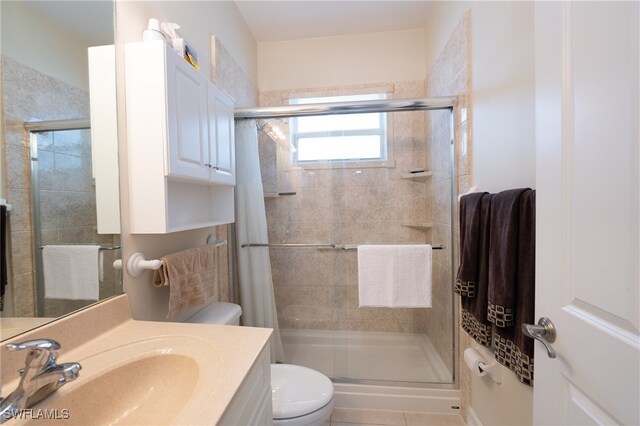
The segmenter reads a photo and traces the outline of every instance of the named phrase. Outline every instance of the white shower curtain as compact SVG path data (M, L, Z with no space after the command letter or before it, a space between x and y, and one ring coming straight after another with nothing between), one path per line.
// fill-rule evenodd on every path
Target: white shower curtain
M271 359L273 363L277 361L284 362L284 352L278 325L273 287L269 252L269 248L241 248L243 243L268 243L268 237L263 188L260 169L256 120L238 120L235 127L237 160L236 175L236 224L238 271L241 303L243 314L243 324L248 326L274 328L274 332L271 339Z

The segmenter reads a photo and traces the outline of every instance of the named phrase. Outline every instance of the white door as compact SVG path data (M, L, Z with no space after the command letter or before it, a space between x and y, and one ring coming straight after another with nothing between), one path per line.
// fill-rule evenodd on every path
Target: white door
M537 233L537 274L536 317L548 317L556 325L557 339L552 345L558 356L550 359L541 343L535 342L534 424L574 425L597 424L640 425L639 252L639 42L638 25L640 17L638 2L536 2L535 32L536 49Z

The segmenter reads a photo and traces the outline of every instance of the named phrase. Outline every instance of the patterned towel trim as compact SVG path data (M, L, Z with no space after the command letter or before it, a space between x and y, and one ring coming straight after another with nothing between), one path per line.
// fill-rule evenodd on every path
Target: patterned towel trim
M462 309L462 327L475 341L484 346L489 347L491 346L491 342L492 334L491 327L481 323L470 313L464 309Z
M455 285L455 292L464 297L475 297L476 291L476 286L474 281L463 281L457 278Z
M534 359L523 353L520 350L512 341L505 339L498 335L494 335L495 353L495 359L501 364L513 371L520 382L533 387Z
M514 325L514 309L511 307L506 307L489 303L488 308L488 320L492 323L501 328L510 327Z

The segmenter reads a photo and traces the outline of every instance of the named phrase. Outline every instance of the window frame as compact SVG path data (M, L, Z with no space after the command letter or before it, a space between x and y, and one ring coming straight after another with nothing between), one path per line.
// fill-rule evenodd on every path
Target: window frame
M379 119L379 126L375 128L348 130L333 130L310 132L298 132L298 119L308 117L291 117L289 126L290 134L291 158L292 165L297 166L307 166L340 164L377 163L384 163L388 161L388 118L387 113L383 112L377 113L356 113L359 114L377 114ZM373 158L359 158L355 157L334 159L298 160L298 153L299 139L318 137L365 136L376 135L380 137L380 156ZM327 96L315 96L311 97L290 99L289 102L292 105L302 105L312 103L349 102L365 100L383 100L387 99L387 93L373 93L349 95Z

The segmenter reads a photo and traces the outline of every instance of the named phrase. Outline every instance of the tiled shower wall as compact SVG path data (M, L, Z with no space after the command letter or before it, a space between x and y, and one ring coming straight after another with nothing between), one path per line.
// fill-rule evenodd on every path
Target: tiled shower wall
M23 129L23 121L33 121L87 118L89 114L89 98L87 93L28 67L7 57L2 57L3 117L5 124L5 139L1 143L6 155L7 185L7 195L12 207L9 222L9 261L10 265L13 315L23 317L35 315L35 278L33 252L33 234L32 215L33 209L29 134ZM39 144L39 179L42 237L42 244L100 243L105 244L118 244L120 236L108 235L98 235L95 231L96 222L94 189L91 182L90 131L71 131L42 134ZM105 252L105 278L100 288L100 298L122 292L121 280L110 266L119 252ZM57 316L80 307L87 302L77 301L46 300L45 307L45 316Z
M288 120L269 120L260 134L261 162L265 193L295 192L295 195L265 198L270 243L412 244L425 243L450 245L444 233L435 234L429 225L433 220L434 204L449 200L433 194L431 179L420 181L403 178L411 169L431 169L432 153L427 147L426 124L430 112L402 112L388 114L389 161L381 167L369 167L364 163L354 166L324 168L292 167L290 160ZM442 321L429 313L430 309L358 308L357 255L355 251L305 249L301 248L272 248L271 258L278 317L281 328L288 328L426 333L429 329L438 328L440 324L429 325L430 321ZM424 81L289 91L261 92L260 106L287 105L289 98L387 92L389 98L421 97L425 95ZM442 302L438 296L451 286L451 277L445 276L442 270L434 270L434 304L445 303L444 309L451 317L451 301ZM433 254L434 264L444 264L450 258L446 250L435 250ZM439 135L448 143L449 135ZM448 334L451 341L451 319ZM449 157L440 160L450 162Z
M455 264L457 266L458 244L458 234L457 199L453 200L456 214L451 225L450 194L446 189L451 187L452 178L458 195L467 192L471 185L471 118L468 95L471 91L471 81L470 56L471 48L470 33L471 17L468 11L452 33L448 41L430 71L427 81L427 96L458 96L458 104L454 111L454 126L455 132L454 149L455 167L452 177L451 169L439 167L451 163L442 160L451 156L451 147L440 135L450 132L450 119L447 113L435 112L430 114L427 124L428 129L430 153L434 170L433 179L435 202L432 210L434 226L433 231L435 238L447 238L453 228L455 235L455 250L447 252L447 256L456 255ZM452 287L434 289L434 309L429 311L428 332L436 348L446 363L453 359L445 354L454 352L450 332L444 332L460 325L453 323L452 309L456 310L457 319L460 315L459 297L451 298ZM469 376L470 372L464 365L462 354L466 346L467 334L459 328L459 368L462 405L462 417L466 419L466 411L470 382ZM441 258L434 261L434 275L439 274L450 276L458 271L451 271L451 260ZM451 306L452 300L456 305Z

